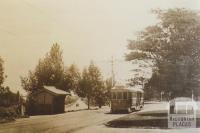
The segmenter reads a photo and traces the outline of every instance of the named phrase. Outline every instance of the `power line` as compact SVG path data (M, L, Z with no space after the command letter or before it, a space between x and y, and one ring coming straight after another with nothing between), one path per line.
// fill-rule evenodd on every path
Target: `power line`
M0 27L0 31L8 34L9 35L14 36L18 36L16 34L10 31L6 30L5 29Z
M114 62L129 62L122 59L113 59ZM101 62L110 63L110 60L95 60L95 62Z
M27 0L23 0L23 3L27 6L31 8L36 9L36 11L38 11L40 15L42 15L49 18L54 21L56 21L56 19L54 18L42 9L34 4ZM52 22L51 20L50 22Z
M29 7L34 8L41 13L46 13L42 10L40 10L42 9L36 6L30 2L26 0L23 0L25 5Z

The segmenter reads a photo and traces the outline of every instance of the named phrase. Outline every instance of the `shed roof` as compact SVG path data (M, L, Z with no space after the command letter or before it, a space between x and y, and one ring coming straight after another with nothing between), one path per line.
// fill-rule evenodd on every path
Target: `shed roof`
M44 89L51 93L55 95L68 95L71 94L67 92L56 88L57 87L51 86L44 86Z

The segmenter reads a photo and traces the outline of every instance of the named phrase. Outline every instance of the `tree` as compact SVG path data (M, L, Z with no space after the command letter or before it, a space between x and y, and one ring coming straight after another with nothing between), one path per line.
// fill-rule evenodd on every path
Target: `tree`
M3 60L0 56L0 106L8 107L12 105L17 105L18 103L18 96L19 98L18 94L16 94L10 91L10 88L8 86L4 86L3 84L6 76L4 74L4 64L3 66L4 62Z
M39 60L38 64L37 64L35 69L31 71L29 71L28 75L24 77L21 77L21 84L24 90L26 90L28 93L28 100L27 104L28 110L29 111L33 110L34 106L32 105L36 104L35 100L36 102L35 96L39 91L39 90L43 89L43 86L46 85L50 86L54 86L58 88L63 90L68 91L68 90L65 85L66 83L64 71L64 64L63 60L62 53L60 46L56 43L55 45L54 43L50 50L45 56L44 58Z
M37 76L38 81L38 85L41 86L46 85L55 86L63 90L67 89L62 84L62 82L61 82L64 77L64 64L62 54L62 52L59 45L58 44L54 44L51 49L49 53L47 53L44 59L40 59L38 65L36 66L35 73L36 78Z
M93 100L95 100L96 103L100 105L99 106L100 108L102 103L101 99L103 91L103 82L100 70L99 69L97 66L95 66L93 62L91 62L88 68L83 70L81 79L79 83L79 88L77 92L81 97L86 97L88 102L88 109L90 109L90 102Z
M13 93L8 86L4 87L1 87L0 92L0 106L7 107L9 107L13 105L18 105L19 103L19 98L21 98L18 91L18 93Z
M27 77L21 77L21 85L23 89L30 93L33 92L35 92L39 90L40 88L38 81L38 79L35 74L34 72L30 71L29 72Z
M68 90L74 90L76 92L78 89L79 81L81 77L81 75L79 71L79 70L75 64L73 64L68 68L67 68L65 72L65 76L63 77L65 77L64 81L66 84L66 88L68 88Z
M113 85L113 79L111 78L109 78L105 80L104 83L105 92L104 97L104 103L110 106L111 94L111 89L114 87L115 83Z
M200 84L198 80L200 73L198 69L200 66L200 60L199 56L200 50L200 21L199 13L191 11L184 9L171 9L167 10L158 10L152 11L157 15L159 22L153 26L149 26L139 33L137 39L130 41L128 47L131 51L130 53L126 55L126 60L130 61L135 59L140 60L153 60L155 69L152 71L154 72L148 84L149 91L155 88L158 93L162 91L168 94L169 93L175 96L190 96L192 91L198 92L198 88Z
M0 87L1 87L4 81L4 70L3 63L4 63L2 58L0 56Z
M56 87L60 89L68 91L67 90L67 88L65 88L64 83L64 64L62 54L62 52L59 45L54 43L49 53L47 53L44 59L40 59L38 64L35 69L36 70L30 71L27 77L21 77L21 83L23 88L29 92L32 93L36 92L41 89L43 85L55 86Z
M88 70L85 68L84 67L81 78L79 82L79 86L76 92L80 97L86 97L87 99L88 109L90 109L90 100L92 96L92 89L90 85Z

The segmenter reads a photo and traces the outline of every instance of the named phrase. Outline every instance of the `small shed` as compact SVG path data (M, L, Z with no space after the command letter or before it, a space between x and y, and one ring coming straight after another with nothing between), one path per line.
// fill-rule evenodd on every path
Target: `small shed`
M43 89L36 94L35 98L36 102L34 106L34 110L33 113L36 114L54 114L63 113L65 109L65 96L70 94L53 86L44 86Z

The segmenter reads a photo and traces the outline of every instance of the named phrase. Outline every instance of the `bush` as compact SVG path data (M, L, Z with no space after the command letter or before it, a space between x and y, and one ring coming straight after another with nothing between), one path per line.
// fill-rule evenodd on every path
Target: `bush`
M10 107L0 107L0 117L3 118L15 117L19 116L19 114L18 107L16 106L12 106Z
M15 118L20 117L20 115L19 111L18 106L3 107L1 105L0 110L0 123L11 121L15 120Z
M17 105L20 103L18 102L22 100L22 96L21 98L19 92L17 93L16 94L10 91L9 87L0 87L0 106L7 107L8 107L12 106Z
M65 100L65 104L68 105L75 103L78 99L78 96L67 96Z

